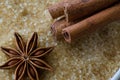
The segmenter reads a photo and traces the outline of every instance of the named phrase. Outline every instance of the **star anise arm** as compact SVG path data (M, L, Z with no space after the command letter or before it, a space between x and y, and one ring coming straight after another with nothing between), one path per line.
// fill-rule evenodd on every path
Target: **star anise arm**
M52 67L44 61L40 59L35 58L31 58L30 63L34 65L35 67L46 70L51 71L53 71Z
M26 62L22 61L17 67L15 71L15 80L19 80L23 79L25 72L27 67Z
M48 47L46 48L38 48L31 53L30 56L35 57L41 57L51 52L53 52L51 51L55 48L53 47Z
M16 42L16 45L18 49L21 53L25 52L25 41L24 43L23 38L18 34L20 33L15 32L14 34Z
M20 55L18 51L14 49L10 48L1 47L1 51L6 54L6 55L10 57L19 56Z
M27 73L30 79L31 80L39 80L38 73L36 69L32 64L28 64L27 69Z
M0 66L0 68L2 68L6 69L14 67L18 65L21 61L21 59L17 57L12 57L14 58L10 58L7 62Z
M26 46L26 52L29 56L29 53L33 51L35 48L36 50L37 44L37 42L38 36L36 32L34 32L32 36L28 42Z

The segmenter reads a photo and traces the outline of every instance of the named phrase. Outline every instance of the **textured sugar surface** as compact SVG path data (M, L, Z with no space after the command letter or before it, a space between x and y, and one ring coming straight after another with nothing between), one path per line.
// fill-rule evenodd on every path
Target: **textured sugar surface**
M53 4L58 1L56 0L0 0L0 46L7 46L14 47L15 49L14 39L14 35L13 37L14 32L19 32L24 38L26 40L29 38L34 31L38 32L39 36L39 42L40 42L39 46L43 47L48 46L57 45L55 49L52 53L47 56L46 56L48 63L52 65L54 69L54 72L51 72L45 71L41 74L41 78L40 80L88 80L109 80L120 66L120 22L114 22L90 35L88 35L82 38L75 43L70 45L64 42L56 42L54 41L50 31L50 25L53 21L50 16L47 10L47 7L52 4ZM14 69L9 69L11 70L0 70L0 80L13 80L15 75L14 74ZM7 61L8 59L5 54L0 51L0 65Z

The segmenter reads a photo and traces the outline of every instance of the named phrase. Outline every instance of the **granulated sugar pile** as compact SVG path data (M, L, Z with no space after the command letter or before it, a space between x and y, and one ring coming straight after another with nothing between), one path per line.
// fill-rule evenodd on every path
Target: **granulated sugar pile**
M64 42L55 42L52 36L50 29L50 25L53 21L47 10L47 7L56 2L58 1L56 0L0 0L0 46L3 46L16 48L14 43L15 39L13 35L15 31L16 32L19 32L24 38L26 42L33 32L38 32L39 38L39 42L40 42L39 46L44 47L56 45L56 47L54 51L48 55L47 54L46 59L53 67L54 71L52 72L45 71L41 73L41 78L40 80L88 80L109 80L120 67L120 22L116 22L112 23L100 30L90 35L85 36L75 43L70 45ZM15 75L14 74L14 69L5 70L1 69L0 70L0 80L13 80ZM7 57L1 50L0 53L0 65L7 61Z

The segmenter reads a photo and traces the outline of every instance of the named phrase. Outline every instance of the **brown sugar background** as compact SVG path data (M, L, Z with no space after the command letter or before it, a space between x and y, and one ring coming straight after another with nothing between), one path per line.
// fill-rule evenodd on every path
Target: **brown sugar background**
M58 2L58 0L0 0L0 46L6 46L15 48L14 39L14 35L13 37L14 32L19 32L24 38L26 40L29 38L34 31L38 32L39 38L39 39L40 44L38 45L42 47L56 45L56 47L54 51L48 55L46 57L47 62L52 65L54 69L54 72L42 71L40 75L41 80L92 80L109 80L120 66L120 22L115 22L110 24L90 35L88 35L80 39L75 43L70 45L64 42L55 42L50 31L50 25L53 21L47 10L47 7L56 2ZM13 80L14 78L14 69L6 70L2 70L1 68L0 73L0 80ZM4 53L0 51L0 65L4 63L8 59Z

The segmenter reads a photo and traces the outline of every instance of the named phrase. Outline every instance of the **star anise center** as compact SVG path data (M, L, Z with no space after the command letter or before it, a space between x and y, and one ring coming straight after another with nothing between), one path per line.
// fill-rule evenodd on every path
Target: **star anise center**
M24 61L28 61L30 57L25 55L23 57Z

